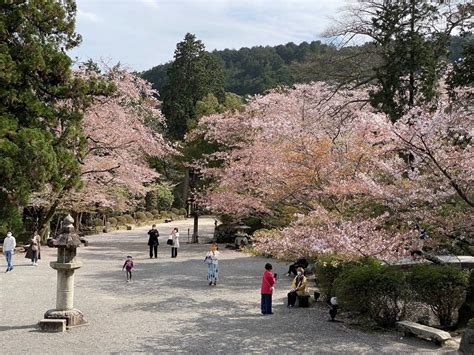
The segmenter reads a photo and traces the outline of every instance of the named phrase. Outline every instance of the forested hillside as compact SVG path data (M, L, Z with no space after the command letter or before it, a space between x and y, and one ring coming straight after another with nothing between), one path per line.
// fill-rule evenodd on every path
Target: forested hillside
M351 64L355 60L360 61L358 54L362 47L347 47L339 49L332 45L321 43L321 41L314 41L310 43L304 42L298 45L292 42L272 47L268 46L259 46L248 48L218 50L211 52L222 64L225 74L225 91L243 95L260 93L280 85L290 85L296 83L332 79L338 80L352 74L354 69ZM151 82L154 88L160 91L167 82L167 72L171 62L154 67L142 73L142 77ZM462 44L466 40L459 37L454 37L451 42L449 58L454 61L460 57ZM369 67L373 58L363 58Z

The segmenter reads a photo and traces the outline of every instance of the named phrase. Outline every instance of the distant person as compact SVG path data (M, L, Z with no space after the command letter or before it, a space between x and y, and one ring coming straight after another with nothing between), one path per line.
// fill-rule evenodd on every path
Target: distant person
M272 294L274 289L274 285L276 282L277 275L272 273L272 265L268 262L265 266L265 270L262 276L261 293L261 313L264 315L269 315L273 314L272 309Z
M294 263L289 266L289 269L286 275L286 276L290 276L290 274L293 274L295 277L297 274L297 268L299 267L303 267L301 268L306 269L308 266L309 265L307 260L305 258L301 258Z
M150 259L154 257L157 258L157 255L159 243L158 237L159 239L159 232L156 228L156 224L152 224L152 229L148 232L149 238L148 242Z
M127 256L127 258L123 265L122 270L126 270L126 278L127 282L130 282L132 279L132 270L134 266L133 259L132 261L132 256Z
M174 228L171 233L170 236L172 241L171 250L171 256L172 258L176 258L177 257L178 249L180 246L179 241L179 237L178 228Z
M296 302L297 296L301 296L306 295L306 291L307 281L306 277L304 275L304 269L300 267L297 270L297 275L293 280L291 284L291 289L289 293L288 294L288 307L290 308L294 307Z
M220 254L218 250L218 245L214 242L210 247L210 248L206 255L205 260L208 266L208 273L207 278L209 282L209 285L216 285L217 282L219 277L218 276L219 271L218 270L218 261Z
M26 253L25 258L29 258L31 261L31 265L36 266L38 265L38 259L40 259L41 258L40 253L40 238L37 232L36 233L35 231L33 236L30 240L28 249Z
M3 254L5 255L7 263L7 267L6 272L12 271L14 267L13 264L13 256L16 245L16 240L13 236L11 232L10 231L6 233L8 234L4 240L3 245Z

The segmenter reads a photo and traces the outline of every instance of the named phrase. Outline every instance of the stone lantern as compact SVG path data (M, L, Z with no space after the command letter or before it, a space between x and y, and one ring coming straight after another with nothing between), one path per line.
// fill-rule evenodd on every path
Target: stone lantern
M57 261L50 262L50 266L57 271L57 285L56 308L47 311L44 316L44 320L40 321L40 328L46 331L62 331L66 328L87 324L81 311L73 308L74 290L74 274L75 270L81 267L82 263L76 260L76 249L82 244L79 236L74 229L74 219L69 215L64 219L61 233L56 238L48 240L48 246L58 248Z

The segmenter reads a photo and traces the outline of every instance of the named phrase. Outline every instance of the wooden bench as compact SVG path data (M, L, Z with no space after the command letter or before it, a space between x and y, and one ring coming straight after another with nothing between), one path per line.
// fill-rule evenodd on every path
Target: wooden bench
M424 338L439 344L442 344L449 340L451 340L451 336L448 332L444 331L417 323L409 321L401 321L396 323L397 329L403 332L407 335L415 335L419 337Z

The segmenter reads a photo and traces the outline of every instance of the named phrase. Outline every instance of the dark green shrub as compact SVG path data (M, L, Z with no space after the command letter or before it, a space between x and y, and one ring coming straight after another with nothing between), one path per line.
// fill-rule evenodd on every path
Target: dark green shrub
M161 217L165 219L171 218L171 213L167 211L163 211L161 214Z
M160 212L159 211L155 209L156 210L152 210L151 212L154 218L156 218L156 219L161 217L160 214Z
M109 222L111 226L115 226L119 223L118 222L117 218L113 217L112 217L108 219L108 223Z
M104 226L104 224L103 220L98 218L99 219L94 219L94 224L96 227L103 226Z
M147 219L146 214L143 212L137 212L136 215L137 220L144 221Z
M393 268L374 263L366 263L368 264L352 266L345 269L335 281L334 285L335 293L339 303L343 309L350 311L368 315L378 324L385 327L392 326L400 319L404 312L405 305L409 290L406 276L403 272Z
M175 208L171 208L171 213L176 214L174 215L179 215L179 209Z
M145 212L145 213L147 220L152 220L154 217L154 215L150 212Z
M315 274L317 278L318 286L320 289L322 295L327 299L334 295L333 288L333 284L337 277L341 274L343 270L343 266L349 262L346 256L340 255L322 255L318 257L315 263Z
M118 223L118 225L125 225L127 222L127 218L126 220L125 216L118 216L117 218L116 216Z
M125 218L126 222L127 223L132 224L136 223L135 222L134 218L130 215L124 215L123 217Z
M465 292L469 283L469 274L453 266L437 265L421 265L412 268L409 278L410 285L415 294L416 299L424 303L428 304L438 319L441 326L449 326L453 321L453 317L455 313L459 308L464 300Z
M185 216L187 215L187 210L185 208L181 208L180 210L179 208L179 214Z

